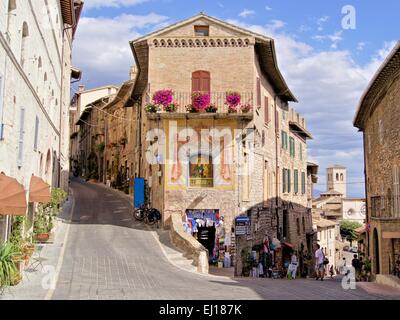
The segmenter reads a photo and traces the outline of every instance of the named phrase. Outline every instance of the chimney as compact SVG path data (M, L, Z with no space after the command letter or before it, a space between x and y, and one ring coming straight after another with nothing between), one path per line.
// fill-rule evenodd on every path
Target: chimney
M85 90L85 85L79 85L78 90L78 92L81 92Z
M137 69L136 66L131 66L129 76L130 80L135 80L136 78L137 73Z

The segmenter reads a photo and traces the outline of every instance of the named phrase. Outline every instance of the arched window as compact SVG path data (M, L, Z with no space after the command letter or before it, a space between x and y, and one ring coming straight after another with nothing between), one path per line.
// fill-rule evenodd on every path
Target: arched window
M340 174L336 173L336 181L339 181L339 175Z
M199 155L191 156L190 161L189 175L190 177L190 187L194 187L207 188L213 187L213 168L212 157L207 155Z
M194 92L198 91L204 93L210 93L210 86L211 84L210 73L211 72L199 70L201 71L196 71L192 73L192 92Z
M8 8L8 12L10 12L14 10L16 10L16 0L9 0Z
M44 82L46 83L48 79L47 77L47 73L45 71L44 76Z
M12 23L13 18L14 20L15 15L13 11L17 10L16 9L16 0L9 0L8 5L8 12L7 23L7 27L6 34L8 38L7 40L10 42L11 41L10 32L9 33Z
M25 61L26 60L25 53L27 39L29 36L29 30L28 26L26 22L24 22L22 28L22 33L21 52L21 58L20 63L22 68L24 67Z
M344 179L344 175L342 174L340 174L340 180L343 181Z
M40 70L42 67L42 59L39 55L38 62L38 69Z

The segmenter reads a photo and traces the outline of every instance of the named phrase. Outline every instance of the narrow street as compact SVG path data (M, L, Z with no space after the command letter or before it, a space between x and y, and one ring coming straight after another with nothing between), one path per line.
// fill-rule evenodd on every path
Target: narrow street
M97 184L83 183L75 180L71 182L74 198L74 203L70 217L71 223L62 258L62 265L55 290L51 293L50 299L209 299L310 299L314 300L323 299L400 299L400 292L370 283L360 284L356 290L343 290L339 279L327 280L323 282L310 279L298 279L294 281L263 279L235 279L195 274L178 268L171 263L161 248L170 244L158 242L158 236L166 231L153 232L141 223L134 220L131 215L131 205L127 197L118 192Z

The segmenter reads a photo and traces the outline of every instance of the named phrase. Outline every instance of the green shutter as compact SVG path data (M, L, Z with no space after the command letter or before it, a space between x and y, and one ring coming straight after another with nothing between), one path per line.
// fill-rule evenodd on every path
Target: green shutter
M286 191L286 169L282 169L282 192L285 193Z
M285 141L284 136L284 132L282 129L281 133L281 137L282 149L286 148L285 147L285 144L284 139Z
M287 177L288 181L287 186L288 184L287 188L289 194L291 191L291 171L289 168L287 171Z
M294 170L294 192L297 193L298 193L298 170L296 170L298 169Z

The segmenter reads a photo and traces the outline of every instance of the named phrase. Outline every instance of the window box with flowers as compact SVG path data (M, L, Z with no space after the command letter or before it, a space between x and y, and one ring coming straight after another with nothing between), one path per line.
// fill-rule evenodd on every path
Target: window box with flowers
M210 105L211 100L210 95L211 94L206 93L198 92L200 91L196 91L192 93L192 108L197 112L205 112L206 110Z
M228 91L226 94L226 101L225 103L228 107L228 113L236 113L238 112L238 108L240 104L241 100L241 94L235 91Z
M160 107L154 104L150 103L145 106L145 111L148 113L155 113L160 110Z
M204 110L208 113L216 113L218 109L217 106L213 105L215 104L211 104Z
M176 103L171 103L165 106L164 107L164 111L167 112L176 112L178 108L178 104Z

